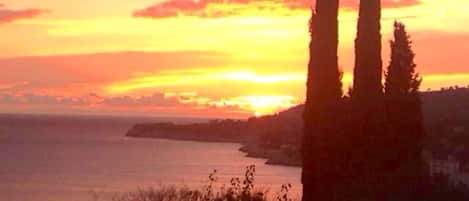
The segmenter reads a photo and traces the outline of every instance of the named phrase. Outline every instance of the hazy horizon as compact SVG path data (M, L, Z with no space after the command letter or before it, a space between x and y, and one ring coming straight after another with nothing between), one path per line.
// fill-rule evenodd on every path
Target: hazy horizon
M214 1L138 0L102 1L90 3L74 0L65 2L58 0L44 0L32 1L4 0L0 6L0 28L2 32L0 58L0 111L12 113L61 113L139 115L216 117L221 118L245 118L255 115L271 114L288 108L304 101L309 36L307 26L310 15L310 8L315 1ZM465 24L469 16L465 9L469 2L464 0L437 1L433 0L383 0L382 34L383 38L383 64L387 67L389 60L389 41L392 37L392 23L396 20L404 22L412 39L419 71L424 79L421 90L434 89L456 85L469 86L469 59L466 55L469 45L469 30ZM339 65L344 72L343 82L344 92L351 85L354 62L354 42L356 31L358 0L342 0L339 17L340 25Z

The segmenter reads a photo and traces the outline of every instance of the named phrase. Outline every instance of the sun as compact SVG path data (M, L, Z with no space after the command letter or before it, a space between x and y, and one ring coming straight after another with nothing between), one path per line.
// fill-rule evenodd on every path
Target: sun
M297 104L296 99L291 96L244 96L236 99L235 101L238 102L239 106L244 109L251 111L256 116L260 116L272 114L289 108Z

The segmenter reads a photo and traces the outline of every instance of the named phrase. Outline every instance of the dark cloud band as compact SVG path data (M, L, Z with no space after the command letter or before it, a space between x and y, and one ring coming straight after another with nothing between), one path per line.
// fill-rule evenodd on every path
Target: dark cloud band
M4 23L8 23L23 19L27 19L36 17L48 11L40 9L30 9L18 10L14 10L6 8L3 4L0 4L0 24Z
M133 16L137 17L156 18L163 18L180 16L213 17L224 17L238 15L244 10L269 11L275 11L279 9L283 9L288 11L305 10L310 9L314 4L312 0L201 0L197 1L191 0L168 0L133 12ZM397 8L418 5L421 0L383 0L382 4L384 8ZM355 10L358 6L358 0L344 0L340 2L343 9L351 9Z

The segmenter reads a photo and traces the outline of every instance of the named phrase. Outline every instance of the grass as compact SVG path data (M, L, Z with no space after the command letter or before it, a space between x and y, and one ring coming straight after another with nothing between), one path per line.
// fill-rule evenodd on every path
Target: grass
M135 192L128 193L114 196L113 201L297 201L289 195L292 186L289 184L282 185L281 191L274 195L270 194L269 189L256 189L254 184L255 178L255 172L256 170L254 165L246 166L246 170L243 178L232 178L228 186L224 185L217 185L217 179L216 175L217 171L215 170L209 175L207 183L200 189L192 189L188 187L164 186L156 188L141 189Z
M299 199L290 195L292 186L291 184L286 184L282 186L279 192L273 194L267 189L256 189L254 184L255 178L255 165L247 166L243 178L232 178L227 186L218 184L217 171L215 170L209 175L207 183L201 189L192 189L188 187L170 186L163 186L156 188L141 189L134 192L127 193L114 196L113 201L298 201ZM427 187L427 191L419 198L412 199L407 196L402 197L396 194L393 200L400 201L469 201L469 192L467 186L457 185L451 184L446 176L442 175L431 178L433 179ZM99 199L94 200L98 201Z

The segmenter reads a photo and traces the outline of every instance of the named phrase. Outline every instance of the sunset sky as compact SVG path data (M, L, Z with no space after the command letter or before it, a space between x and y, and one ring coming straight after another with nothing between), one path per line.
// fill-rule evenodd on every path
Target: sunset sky
M307 27L312 0L131 0L2 0L0 7L0 113L47 113L133 115L225 117L245 117L270 113L290 107L304 101L306 72L309 41ZM465 86L469 84L469 0L383 0L383 18L382 22L384 67L388 64L389 41L393 20L404 21L413 40L413 45L419 70L424 77L422 91L455 85ZM339 64L345 73L343 81L345 89L351 85L354 58L353 50L356 25L358 0L341 0Z

